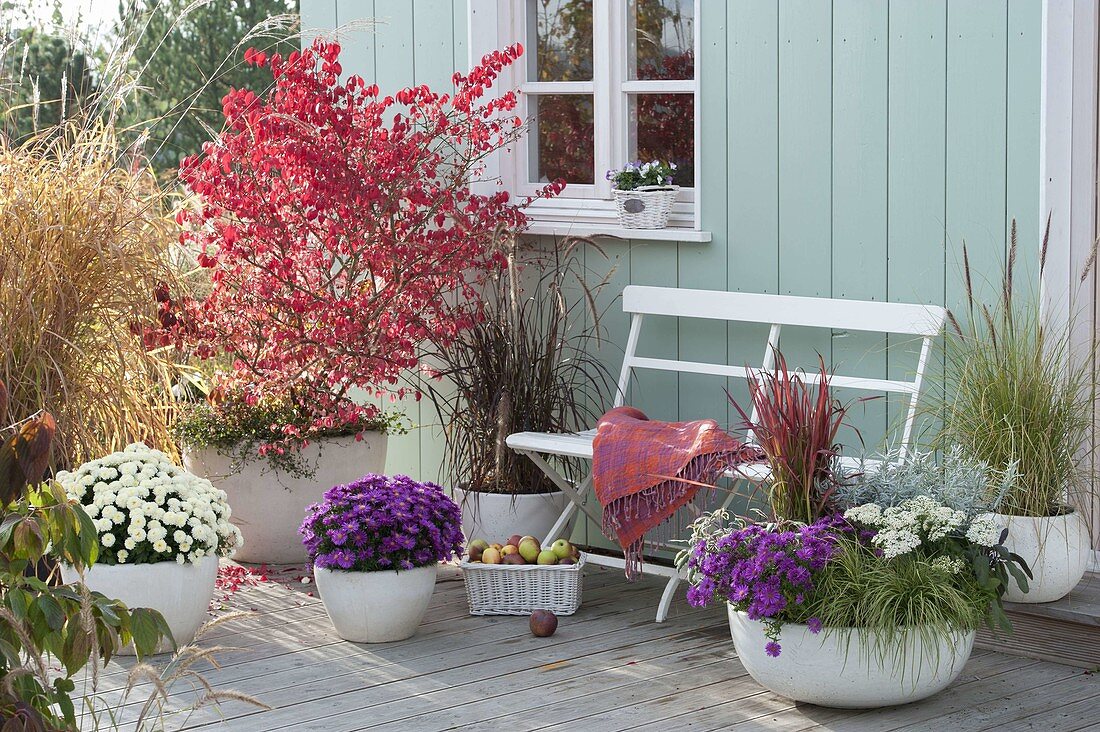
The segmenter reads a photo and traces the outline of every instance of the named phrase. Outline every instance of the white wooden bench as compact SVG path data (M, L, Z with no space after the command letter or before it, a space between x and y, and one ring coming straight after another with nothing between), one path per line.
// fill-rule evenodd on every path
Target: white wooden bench
M898 393L910 396L901 438L903 452L911 440L919 395L932 344L944 325L947 311L937 306L642 286L629 286L623 291L623 310L632 317L613 405L622 406L635 369L643 369L744 379L761 370L772 370L783 326L792 326L906 335L923 340L911 380L866 378L836 374L830 375L831 386L881 393ZM636 355L645 316L663 316L770 325L759 366L752 366L647 357ZM547 455L592 460L595 429L569 434L522 432L507 437L508 446L531 459L571 499L544 541L549 543L564 532L579 509L589 516L599 527L603 523L599 510L584 501L592 485L591 473L578 485L571 484L547 461ZM657 612L656 622L664 621L682 573L675 568L645 561L642 571L669 578ZM728 477L756 482L766 480L769 471L764 464L744 465ZM622 557L590 555L589 562L605 566L624 568ZM810 370L803 376L808 383L818 383L819 375Z

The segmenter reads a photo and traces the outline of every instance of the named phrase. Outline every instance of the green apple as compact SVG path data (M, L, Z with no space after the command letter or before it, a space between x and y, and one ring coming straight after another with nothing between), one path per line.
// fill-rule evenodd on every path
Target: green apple
M552 550L542 550L537 556L537 564L542 565L556 565L558 562L558 557Z
M519 544L519 552L527 562L535 562L540 554L541 550L538 540L531 537L525 537Z
M560 559L572 556L573 551L573 547L570 542L562 538L560 538L551 545L550 550Z

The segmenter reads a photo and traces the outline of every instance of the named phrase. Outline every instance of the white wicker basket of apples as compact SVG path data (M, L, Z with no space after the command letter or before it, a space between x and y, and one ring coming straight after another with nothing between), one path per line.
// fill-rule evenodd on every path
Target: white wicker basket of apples
M571 615L581 606L582 574L586 556L565 539L559 539L544 549L535 537L515 535L504 544L490 543L483 539L475 539L468 544L468 554L461 560L470 611L472 615L528 615L537 610L547 610L557 615Z

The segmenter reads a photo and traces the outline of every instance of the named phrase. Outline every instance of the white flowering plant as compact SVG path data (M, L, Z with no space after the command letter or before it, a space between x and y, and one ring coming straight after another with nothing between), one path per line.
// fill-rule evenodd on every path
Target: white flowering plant
M59 472L56 477L70 499L82 504L95 525L101 547L97 564L135 564L174 561L180 564L193 563L207 556L229 557L243 542L239 529L229 522L231 512L225 492L173 463L166 454L136 442L117 452L85 463L75 470Z
M1008 531L1000 529L992 514L985 513L972 516L929 496L913 496L891 507L868 503L847 509L843 515L860 533L860 537L887 566L896 563L913 566L922 565L943 574L942 583L956 585L961 590L976 596L989 611L987 620L1007 630L1011 628L1004 614L1001 599L1011 580L1026 591L1031 573L1024 560L1003 546Z
M605 177L612 182L614 187L618 190L629 191L644 187L669 187L673 185L677 167L675 163L655 160L648 162L637 161L629 162L620 169L608 170Z

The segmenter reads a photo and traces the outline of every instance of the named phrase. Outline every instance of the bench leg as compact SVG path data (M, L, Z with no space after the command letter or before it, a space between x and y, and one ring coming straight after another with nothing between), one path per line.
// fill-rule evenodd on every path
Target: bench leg
M656 622L660 623L665 621L672 602L674 598L679 584L681 581L681 576L673 576L668 581L659 603L656 615Z

